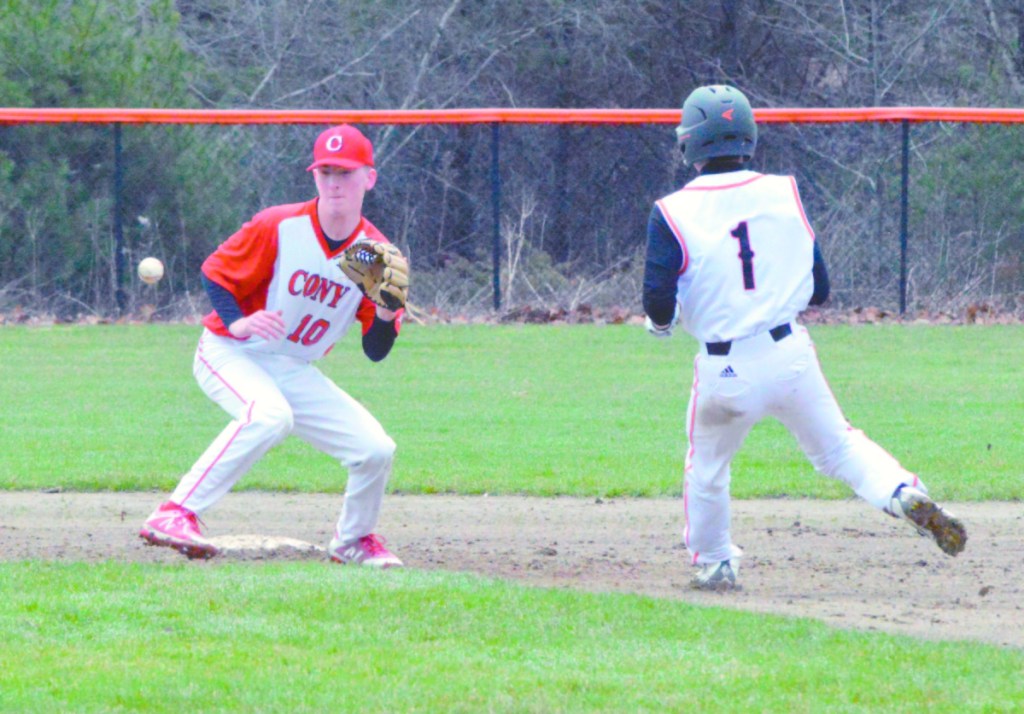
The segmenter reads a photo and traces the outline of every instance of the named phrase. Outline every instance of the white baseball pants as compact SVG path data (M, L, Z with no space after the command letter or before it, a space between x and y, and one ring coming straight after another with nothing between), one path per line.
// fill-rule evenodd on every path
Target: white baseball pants
M740 549L732 543L730 531L730 462L754 425L768 415L777 418L796 438L804 453L819 472L847 483L859 497L879 509L886 509L895 490L903 483L925 490L917 476L905 470L894 457L847 423L823 375L814 347L806 328L793 324L793 333L777 342L767 333L732 342L728 356L709 356L703 346L695 361L693 383L687 417L689 447L685 467L684 505L686 524L683 538L695 564L718 562L742 555Z
M170 500L198 514L212 506L271 448L291 433L338 460L348 471L348 484L336 532L342 541L353 541L372 532L377 524L386 484L391 472L395 444L375 418L364 407L337 386L310 363L287 356L258 353L240 347L237 342L204 330L195 355L193 372L202 390L226 411L233 419L194 464L173 492Z

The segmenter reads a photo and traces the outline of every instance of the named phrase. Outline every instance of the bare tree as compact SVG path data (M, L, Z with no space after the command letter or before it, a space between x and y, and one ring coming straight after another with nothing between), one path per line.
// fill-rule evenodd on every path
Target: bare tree
M1013 0L652 0L637 4L605 0L506 2L498 0L296 0L116 0L96 5L96 24L68 22L85 9L69 2L58 15L25 0L0 4L0 91L8 105L117 104L126 99L140 106L397 109L481 107L676 107L693 87L714 81L739 86L757 107L952 106L1020 106L1024 98L1024 10ZM519 259L511 263L522 300L553 299L554 270L571 282L566 303L594 294L593 281L636 272L618 256L637 256L651 203L691 175L678 158L670 126L603 127L506 125L499 128L503 226L514 226ZM306 199L313 190L303 165L317 128L303 126L149 127L124 131L126 251L162 250L169 266L168 293L198 294L198 264L214 245L263 204ZM111 213L110 128L76 127L60 137L14 126L0 135L0 295L36 293L107 310L114 285ZM1018 253L1023 252L1020 173L1022 142L1012 128L914 124L910 129L912 289L925 301L1024 292ZM795 174L831 263L838 302L850 304L894 298L899 273L897 244L902 126L880 125L763 125L755 168ZM461 270L468 286L440 294L443 301L486 299L494 226L491 210L492 126L381 125L363 127L375 142L381 177L368 206L383 229L416 256L418 271ZM45 251L50 233L67 234L86 224L89 238L58 254ZM109 31L131 26L135 36Z

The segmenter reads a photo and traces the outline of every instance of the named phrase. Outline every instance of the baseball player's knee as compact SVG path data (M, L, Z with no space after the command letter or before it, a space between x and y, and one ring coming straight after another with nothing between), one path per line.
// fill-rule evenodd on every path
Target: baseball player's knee
M729 482L732 478L732 470L727 462L719 462L717 463L707 463L693 464L686 473L686 488L691 491L696 491L702 493L716 493L729 490Z
M848 461L849 455L849 447L845 444L841 443L830 451L812 452L805 452L811 463L817 471L826 476L832 477L836 477L841 470L843 465Z
M687 493L692 498L703 500L713 500L723 494L729 492L730 482L730 473L728 469L710 470L703 471L692 471L687 475L686 482Z
M291 408L285 403L254 403L249 422L255 427L266 434L268 439L282 439L290 433L294 425L294 417Z
M367 438L362 445L361 452L358 463L353 465L365 468L366 470L385 472L389 470L394 458L396 444L390 437L383 433L371 438Z
M377 463L390 465L393 460L396 449L396 444L389 436L383 434L372 442L369 451L369 458Z
M820 449L805 451L812 464L818 471L827 476L841 479L850 469L861 470L865 467L863 456L865 451L865 445L870 443L860 430L845 429L830 443L822 444Z

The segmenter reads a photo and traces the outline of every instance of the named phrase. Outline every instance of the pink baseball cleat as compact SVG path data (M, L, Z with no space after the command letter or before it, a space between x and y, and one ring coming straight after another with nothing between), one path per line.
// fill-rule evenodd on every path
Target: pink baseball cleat
M351 564L382 568L396 568L403 567L402 561L385 547L381 538L374 534L370 534L350 543L342 543L336 533L328 547L328 555L332 561L344 564Z
M169 501L160 505L147 520L138 534L150 545L169 547L174 549L191 559L207 559L217 555L218 549L201 534L197 514Z

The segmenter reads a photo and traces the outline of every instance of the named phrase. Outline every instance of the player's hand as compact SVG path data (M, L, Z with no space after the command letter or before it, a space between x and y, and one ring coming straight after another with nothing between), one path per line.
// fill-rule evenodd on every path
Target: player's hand
M656 337L661 338L671 337L675 326L679 321L679 317L680 311L678 302L676 302L673 317L671 321L668 325L659 325L654 323L649 316L645 316L645 327L649 333Z
M662 326L656 325L649 316L645 318L645 326L648 332L654 336L661 338L670 337L673 332L673 324Z
M253 336L257 336L269 341L282 338L285 334L285 326L281 310L273 311L260 310L252 314L234 321L227 329L235 337L243 339Z

